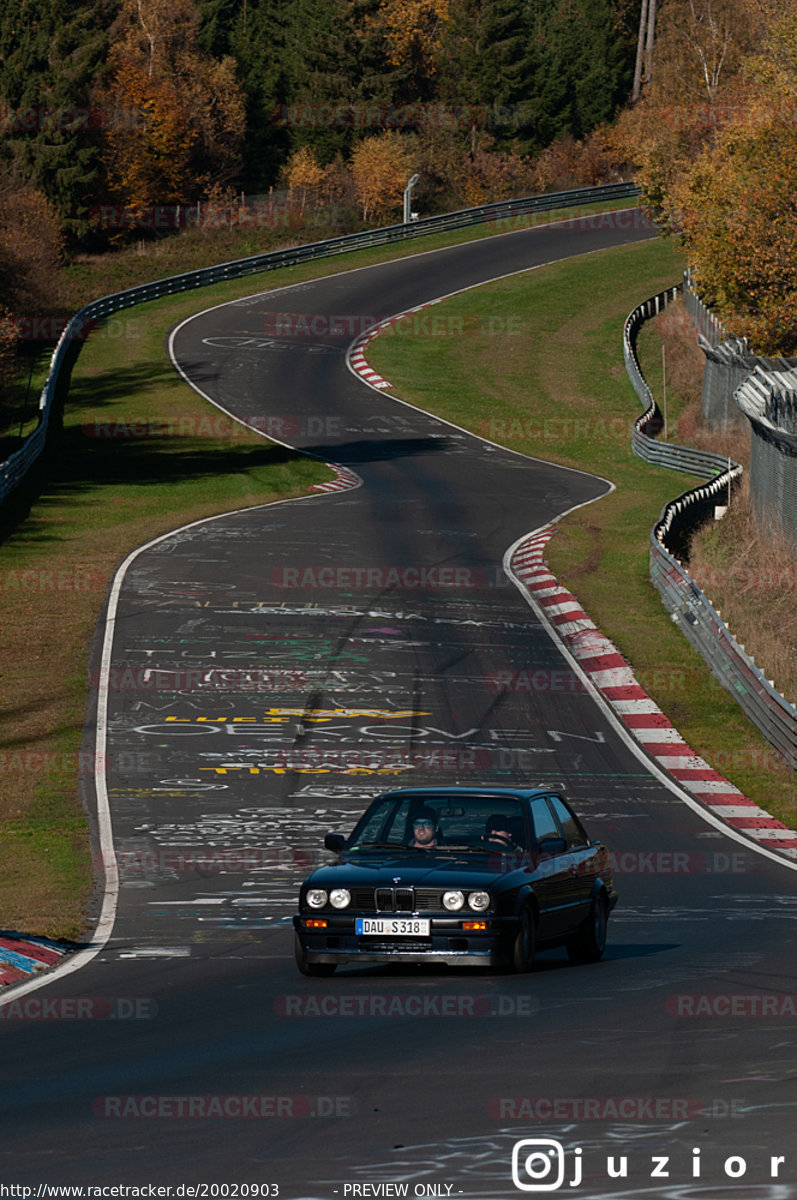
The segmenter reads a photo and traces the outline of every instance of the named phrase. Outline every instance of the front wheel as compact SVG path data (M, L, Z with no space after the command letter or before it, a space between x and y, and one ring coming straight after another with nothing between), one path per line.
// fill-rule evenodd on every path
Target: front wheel
M519 926L513 948L512 962L515 971L519 973L525 973L533 970L534 959L536 951L536 922L535 915L530 907L526 906L520 913Z
M605 950L607 937L608 909L605 896L601 893L593 899L589 916L583 927L567 941L567 950L570 961L576 963L599 962Z
M308 962L305 950L297 933L295 933L295 954L296 964L299 972L305 976L312 977L329 977L335 972L335 963L312 963Z

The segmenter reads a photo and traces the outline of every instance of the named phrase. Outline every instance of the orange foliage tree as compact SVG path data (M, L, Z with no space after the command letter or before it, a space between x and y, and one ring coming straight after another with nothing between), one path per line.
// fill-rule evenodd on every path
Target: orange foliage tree
M679 224L702 296L714 306L735 334L748 335L756 352L793 355L797 350L797 281L794 264L797 257L797 198L793 189L797 173L797 128L793 119L797 108L797 4L791 13L772 22L761 53L750 58L745 75L744 103L739 105L715 140L671 188L667 201L672 221Z
M139 210L153 204L180 203L189 197L191 181L190 167L193 136L181 98L173 82L167 78L154 78L148 74L146 66L123 60L117 67L115 81L115 110L106 132L108 180L112 193L122 199L130 209Z
M122 0L110 54L113 72L105 101L110 116L105 131L105 156L110 190L114 198L135 209L152 204L170 204L184 201L232 179L239 166L238 153L245 129L245 106L232 58L214 59L200 51L197 39L200 21L195 0Z
M326 177L326 173L318 162L313 150L307 146L303 146L292 153L286 165L284 175L289 188L300 193L300 212L303 214L309 194L316 196Z
M357 201L361 207L363 221L384 217L400 204L404 189L413 171L413 156L408 139L395 130L389 130L381 134L364 138L354 146L351 158L351 169Z
M606 139L617 160L634 163L634 176L642 187L646 200L657 208L667 209L666 197L678 178L744 104L742 70L764 36L766 21L764 7L770 0L668 0L659 12L651 78L639 102L626 109Z
M450 0L383 0L370 20L369 24L385 37L389 61L393 66L404 69L414 81L417 95L436 73L442 45L442 36L450 15Z
M59 217L54 207L41 192L13 178L5 177L0 180L0 407L4 390L13 379L19 368L16 352L19 341L19 322L54 313L58 308L59 272L63 243Z

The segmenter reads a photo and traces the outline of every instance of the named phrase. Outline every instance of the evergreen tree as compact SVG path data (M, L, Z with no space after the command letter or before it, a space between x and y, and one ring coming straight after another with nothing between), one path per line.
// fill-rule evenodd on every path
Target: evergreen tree
M358 138L380 132L396 99L397 71L388 64L384 44L373 22L378 3L374 0L328 0L320 6L316 0L292 0L286 31L285 52L291 146L310 145L322 163L328 163L336 154L348 152Z
M283 119L288 89L288 77L284 61L286 32L291 4L275 0L206 0L199 0L198 6L201 18L199 44L203 51L219 60L229 54L236 60L238 79L245 95L247 132L245 141L240 186L248 192L262 192L274 183L291 147L291 137Z
M59 213L65 229L75 238L89 229L89 212L99 177L99 137L105 114L91 103L96 84L102 74L108 45L107 30L117 5L110 0L5 0L0 17L0 114L4 136L2 149L18 175L47 196Z
M498 147L511 146L518 138L523 139L532 107L529 103L531 68L526 42L522 0L452 0L448 27L444 37L441 58L441 94L458 115L457 122L460 128L467 128L471 154L475 152L479 132L487 131Z
M529 31L533 52L533 73L531 91L536 111L535 133L527 147L538 151L565 134L581 139L601 122L611 119L628 94L633 74L633 31L630 26L627 6L615 8L609 0L534 0L529 9Z

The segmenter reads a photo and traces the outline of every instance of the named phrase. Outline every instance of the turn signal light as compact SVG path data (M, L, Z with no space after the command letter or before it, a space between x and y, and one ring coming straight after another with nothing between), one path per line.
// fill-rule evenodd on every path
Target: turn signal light
M309 919L305 919L305 927L308 928L322 929L327 927L327 921L323 919Z
M461 924L464 931L485 931L487 928L487 921L466 921Z

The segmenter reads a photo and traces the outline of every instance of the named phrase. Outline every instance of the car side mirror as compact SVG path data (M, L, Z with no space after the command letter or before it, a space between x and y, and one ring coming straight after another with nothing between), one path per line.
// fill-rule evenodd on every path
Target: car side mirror
M564 837L549 835L539 840L538 844L541 852L555 854L564 853L567 848L567 843Z
M332 833L325 834L324 844L325 848L336 853L340 853L345 846L347 840L343 835Z

